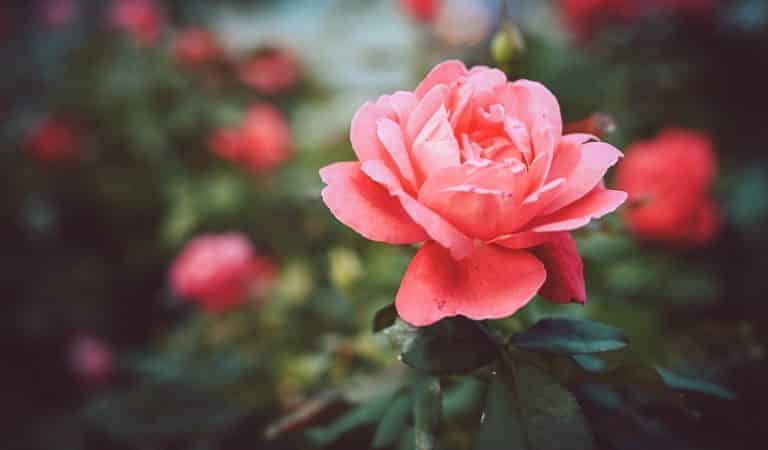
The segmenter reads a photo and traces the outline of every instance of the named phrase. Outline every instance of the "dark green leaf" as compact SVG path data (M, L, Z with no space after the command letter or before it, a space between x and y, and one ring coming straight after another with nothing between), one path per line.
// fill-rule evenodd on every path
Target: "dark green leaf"
M590 450L593 446L592 436L578 403L571 393L558 383L553 376L525 362L514 362L514 367L502 367L492 380L487 393L485 407L481 421L481 426L475 442L475 450L493 450L498 449L521 450Z
M621 331L613 327L595 321L560 318L543 319L527 330L512 337L510 343L515 346L526 350L549 353L562 354L579 354L611 351L621 349L627 345L628 341Z
M392 397L387 396L359 406L358 406L343 415L330 425L322 427L317 427L307 430L307 436L316 446L323 447L337 440L345 433L361 426L373 424L382 418L387 411L392 401Z
M391 304L377 311L374 317L373 322L373 331L378 332L393 325L398 317L394 304Z
M497 375L493 379L488 389L480 427L474 446L474 450L496 450L500 449L517 450L528 450L522 418L514 395L510 393L505 382Z
M486 388L486 384L472 377L466 377L446 390L443 396L443 412L444 416L450 418L458 416L464 416L475 411L481 407L484 399Z
M580 406L572 394L566 389L551 375L531 365L523 363L514 366L514 384L530 450L589 450L593 448L592 436Z
M434 325L417 329L414 337L405 343L402 358L403 362L416 369L431 374L447 374L466 373L486 365L495 359L498 353L498 347L491 337L475 322L461 316L442 320Z
M381 448L390 447L397 443L405 430L407 426L407 420L410 415L412 406L412 398L408 395L400 395L390 406L379 425L374 436L372 448Z
M666 385L674 389L701 393L725 399L731 400L735 399L735 393L732 391L721 386L702 380L682 376L674 373L662 368L656 368L656 370L663 380Z

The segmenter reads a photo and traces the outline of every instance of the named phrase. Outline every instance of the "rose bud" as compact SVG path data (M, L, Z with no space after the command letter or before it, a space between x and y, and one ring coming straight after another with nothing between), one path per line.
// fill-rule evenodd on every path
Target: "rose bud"
M77 378L83 382L90 385L98 385L106 383L113 372L114 362L112 352L109 346L103 340L90 336L82 335L75 338L71 345L70 354L70 363L73 371Z
M292 89L298 82L301 76L301 68L296 56L288 50L275 48L270 48L261 51L251 56L241 63L238 69L241 81L248 86L265 95L276 95Z
M263 301L276 275L276 268L270 260L255 254L248 238L242 233L204 234L189 241L174 262L169 273L169 281L173 291L176 295L197 303L206 310L213 313L226 311L251 300L257 303Z
M165 23L164 13L154 0L113 0L111 7L110 16L112 24L119 29L125 31L133 37L139 46L144 47L148 47L155 44Z
M225 56L225 52L214 34L204 29L198 28L187 28L178 33L175 39L174 50L175 59L182 64L190 66L195 66L202 65L221 60Z
M322 191L323 200L337 219L371 240L395 244L423 243L408 267L394 302L401 319L415 326L426 326L446 317L461 315L474 320L495 319L509 316L528 303L538 293L558 303L586 301L582 262L570 232L616 209L626 198L626 193L604 188L603 174L621 158L621 151L586 134L564 134L558 99L542 84L526 80L508 81L503 71L482 66L467 69L460 61L447 61L436 66L412 92L400 91L363 104L352 119L350 139L358 160L332 164L319 170L326 187Z
M26 147L33 157L44 162L55 162L72 160L78 157L81 151L81 139L74 125L66 119L54 117L49 117L32 130L27 137Z
M690 248L707 244L715 237L720 225L719 212L710 192L717 165L710 136L688 130L669 128L658 134L655 138L634 143L627 150L627 156L617 168L616 185L629 193L629 203L623 210L623 216L632 232L640 239L657 242L676 248Z

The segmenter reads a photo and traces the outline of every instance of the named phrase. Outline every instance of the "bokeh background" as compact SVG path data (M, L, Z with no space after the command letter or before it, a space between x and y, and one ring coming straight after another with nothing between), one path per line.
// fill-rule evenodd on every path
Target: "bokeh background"
M727 387L737 395L730 401L692 394L687 409L638 400L630 404L582 400L600 449L756 449L765 446L768 411L767 323L768 215L768 3L762 0L440 0L293 0L289 1L117 0L4 0L0 7L1 294L0 446L4 449L367 449L375 428L370 409L344 416L402 381L404 369L388 339L370 330L374 313L391 302L414 249L371 243L337 222L321 202L318 169L329 162L354 158L347 134L352 115L363 102L394 90L412 89L435 63L448 58L504 68L509 77L540 80L558 96L565 121L631 152L656 145L641 169L618 166L637 187L662 185L653 194L685 199L666 203L641 191L619 212L575 234L587 269L587 305L552 305L538 300L497 326L514 332L544 316L588 317L620 327L630 338L634 358ZM192 240L222 233L236 237L248 263L247 289L222 299L171 275ZM471 388L447 396L446 448L470 449L476 424ZM190 257L188 271L236 271L215 246ZM665 143L659 136L671 129L696 134L694 141ZM714 173L694 188L690 182L702 169ZM632 214L653 207L639 225Z

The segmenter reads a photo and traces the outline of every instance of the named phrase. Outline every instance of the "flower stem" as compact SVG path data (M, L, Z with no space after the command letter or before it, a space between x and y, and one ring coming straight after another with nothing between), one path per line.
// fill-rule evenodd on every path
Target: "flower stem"
M415 392L415 397L413 410L414 420L414 441L416 450L437 450L437 431L440 424L442 413L442 408L441 391L439 379L435 377L426 377L418 383Z

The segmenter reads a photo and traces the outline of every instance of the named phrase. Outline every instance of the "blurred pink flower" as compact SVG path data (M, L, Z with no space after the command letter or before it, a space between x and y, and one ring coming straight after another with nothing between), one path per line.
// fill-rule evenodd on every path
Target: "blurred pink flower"
M271 171L281 164L290 156L292 143L291 131L282 113L272 105L265 103L260 103L249 108L240 124L235 128L226 128L215 131L209 143L211 151L223 158L237 164L241 164L253 172L258 173Z
M215 35L209 31L201 28L186 28L176 35L174 47L174 55L177 61L183 64L193 66L206 64L220 60L225 57L225 53L223 49Z
M89 335L79 335L73 340L70 352L70 363L73 371L79 380L87 384L94 385L99 385L105 383L113 373L113 369L114 364L112 351L107 343L100 339Z
M41 161L46 162L68 161L78 157L81 149L81 139L76 127L73 123L64 118L58 117L48 117L31 130L27 136L25 146L32 156Z
M618 167L616 181L618 187L629 192L631 205L623 210L623 215L633 233L641 239L660 242L673 247L687 248L705 245L713 239L719 229L720 221L719 212L710 192L717 165L710 136L696 132L668 127L652 139L637 142L628 147L626 157Z
M113 25L122 30L128 33L135 39L139 46L148 47L156 43L165 24L165 19L164 12L155 0L113 0L111 7L111 20Z
M540 291L556 302L586 301L581 261L570 232L614 210L627 198L625 193L604 188L602 178L609 167L615 164L622 154L614 147L585 134L562 135L562 122L557 99L541 84L524 79L509 83L503 71L480 66L469 70L459 61L447 61L435 67L413 92L399 91L364 104L353 117L350 139L359 161L334 163L321 169L320 176L327 185L321 194L327 206L340 221L371 240L397 244L424 242L405 274L395 301L398 312L405 321L417 326L428 325L444 317L462 315L476 320L509 317Z
M270 95L278 94L293 88L301 78L301 69L297 57L286 49L270 48L261 51L251 56L239 65L239 76L243 83L263 94Z
M225 311L252 300L259 302L263 300L276 275L276 268L271 260L255 254L248 238L242 233L204 234L189 241L174 262L169 273L170 284L175 294L197 303L208 311L213 313Z

